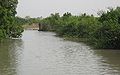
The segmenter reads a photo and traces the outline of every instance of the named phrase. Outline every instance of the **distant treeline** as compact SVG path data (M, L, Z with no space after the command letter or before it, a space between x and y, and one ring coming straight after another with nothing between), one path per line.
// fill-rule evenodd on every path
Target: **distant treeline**
M88 40L84 41L92 45L96 48L105 48L109 49L107 48L114 49L120 49L120 7L115 8L117 9L109 8L109 10L105 12L99 12L99 17L95 17L92 15L88 15L85 13L81 15L77 16L71 15L73 14L66 12L68 13L63 14L63 16L60 16L59 13L52 14L48 17L47 18L43 18L40 22L42 24L46 26L47 27L43 30L50 30L54 31L60 36L64 36L76 38L82 39L83 38Z

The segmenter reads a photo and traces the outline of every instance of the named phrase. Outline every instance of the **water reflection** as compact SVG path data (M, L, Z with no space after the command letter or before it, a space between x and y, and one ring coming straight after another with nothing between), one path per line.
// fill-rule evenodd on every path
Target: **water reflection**
M119 59L120 55L120 51L108 50L109 51L103 50L94 50L82 43L78 43L64 40L64 39L57 37L53 36L55 35L55 33L49 32L41 32L30 30L28 30L23 33L23 35L22 40L18 39L2 41L4 42L0 43L0 75L120 75L120 61Z
M20 55L22 51L21 52L22 40L19 39L15 40L16 39L12 40L8 39L10 40L3 40L0 44L0 75L17 75L17 66L19 62L19 55Z
M100 57L99 59L96 55L95 57L94 51L89 48L91 47L89 47L84 44L80 43L70 42L71 41L64 41L64 43L66 42L66 45L64 45L62 49L63 49L64 59L63 58L64 62L62 64L64 63L64 70L66 70L65 72L67 73L63 75L100 75L102 74L99 68L100 67L98 63L99 63Z
M108 70L109 70L111 74L118 75L120 74L120 50L95 50L96 55L102 58L101 61L103 64L100 65L103 67L109 67Z

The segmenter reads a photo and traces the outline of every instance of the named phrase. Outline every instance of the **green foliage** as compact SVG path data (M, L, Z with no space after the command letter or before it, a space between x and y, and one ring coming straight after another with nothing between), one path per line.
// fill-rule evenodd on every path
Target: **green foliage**
M16 12L17 14L16 9L18 2L17 0L0 0L0 38L6 38L13 37L17 37L21 36L21 32L23 31L20 25L20 27L16 24L18 23L14 21L16 20L15 17ZM19 35L18 33L19 31Z
M107 13L102 14L100 18L99 19L100 23L101 21L101 26L93 33L94 37L95 45L97 48L110 48L119 49L120 47L120 22L119 24L120 18L120 7L115 8L117 9L111 9L108 11L107 12Z
M29 20L24 19L26 18L23 18L16 16L14 20L15 21L17 25L24 25L29 22L27 21Z
M1 39L6 37L5 30L1 29L0 30L0 41Z
M42 18L43 17L31 18L30 16L26 16L24 20L26 24L27 23L30 25L34 23L39 23Z
M59 13L54 13L56 14L52 14L48 17L41 20L40 22L42 25L46 25L48 27L45 29L52 31L56 30L57 26L58 28L59 23L62 23L60 21L60 17Z
M109 48L120 49L120 7L118 7L115 9L112 8L110 9L106 12L99 12L100 16L101 17L95 17L92 15L88 15L85 13L79 16L74 16L70 13L66 12L68 13L62 14L64 15L60 17L58 13L52 14L48 17L41 20L40 23L43 24L44 24L48 26L48 30L51 30L51 27L58 35L63 36L73 37L73 40L75 36L76 37L80 39L83 38L87 39L87 42L92 45L96 48Z

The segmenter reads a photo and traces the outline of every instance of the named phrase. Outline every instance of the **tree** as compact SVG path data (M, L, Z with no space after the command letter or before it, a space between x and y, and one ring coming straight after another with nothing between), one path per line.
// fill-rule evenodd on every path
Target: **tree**
M115 8L117 9L110 9L105 13L104 13L100 16L99 21L101 22L101 26L97 29L93 35L94 35L94 37L96 44L95 43L96 47L101 48L110 48L119 49L120 47L120 22L119 24L120 18L120 7Z
M18 5L18 0L0 0L0 32L3 34L0 34L2 37L7 37L5 38L11 37L17 37L21 36L21 33L19 34L17 34L17 31L16 33L18 26L16 25L18 24L14 21L16 13L18 13L16 11L17 3ZM20 28L22 28L18 31L20 32L24 31L23 30L22 27L19 27ZM13 29L15 30L12 30ZM13 35L14 33L14 36Z

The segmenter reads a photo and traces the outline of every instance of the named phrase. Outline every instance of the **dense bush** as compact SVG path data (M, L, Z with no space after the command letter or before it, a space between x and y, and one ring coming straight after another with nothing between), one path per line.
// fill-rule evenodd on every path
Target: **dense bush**
M99 48L110 48L119 49L120 47L120 7L115 8L117 9L112 9L112 8L110 9L106 12L99 13L101 14L100 17L95 17L92 15L86 15L85 13L79 16L74 16L70 13L66 12L68 13L62 14L64 15L60 17L59 13L53 14L50 16L41 20L42 25L43 24L45 24L49 27L48 28L49 31L51 27L54 31L56 31L57 34L61 36L73 37L75 36L80 39L83 38L87 39L89 44L92 44L94 47Z
M108 11L106 12L108 13L104 13L100 16L99 21L101 22L101 26L95 31L93 35L94 35L94 39L96 40L95 43L96 43L95 46L99 48L112 48L119 49L120 47L120 22L119 24L120 20L120 8L118 7L115 9L111 9Z
M17 0L0 0L0 40L2 38L17 37L21 36L21 32L23 31L22 27L20 25L16 25L18 24L15 20L16 9L18 2Z

